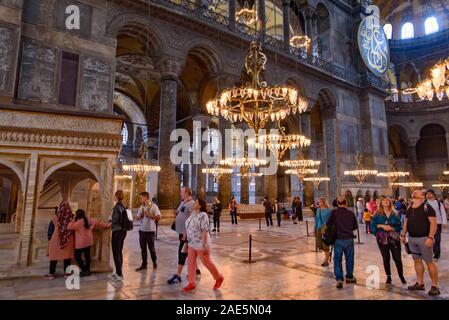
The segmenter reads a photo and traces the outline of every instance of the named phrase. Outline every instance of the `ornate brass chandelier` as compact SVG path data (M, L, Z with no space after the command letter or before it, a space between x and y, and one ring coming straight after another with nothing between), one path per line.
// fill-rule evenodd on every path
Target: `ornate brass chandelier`
M288 169L284 172L287 174L292 175L296 175L300 181L303 181L307 175L313 175L318 174L318 169L306 168L298 168L296 169Z
M416 93L420 100L427 100L432 101L436 97L439 101L443 100L445 93L447 98L449 98L449 57L444 60L442 60L433 66L430 70L430 78L424 80L420 83L414 88L408 88L402 91L405 94L411 94Z
M209 114L216 116L221 116L232 123L237 122L244 122L258 134L259 129L263 129L268 121L279 121L285 119L288 115L305 112L308 106L308 102L306 98L301 96L296 89L285 86L268 86L266 82L260 79L261 75L265 69L265 65L267 61L267 57L262 51L260 43L253 41L250 46L250 50L246 58L245 63L246 72L251 78L252 81L243 86L226 89L220 93L219 97L206 103L206 107Z
M209 168L203 168L202 171L203 174L210 174L214 177L215 181L219 181L222 176L226 174L231 174L233 173L233 169L231 168L224 168L216 166L215 167Z
M318 189L321 182L330 181L330 179L329 177L325 177L316 176L312 177L305 177L303 180L303 181L308 182L312 182L316 190L317 189Z
M151 164L148 160L145 159L145 145L143 142L140 151L140 158L129 161L122 164L121 168L123 172L131 173L135 173L139 179L143 182L145 179L148 173L155 172L161 172L161 166Z
M396 182L398 178L403 177L408 177L410 174L410 172L404 171L399 171L396 166L394 158L391 154L389 157L389 161L390 165L389 170L386 172L380 172L376 175L380 177L385 177L389 179L390 184Z
M259 135L257 138L251 138L247 139L248 145L252 145L259 149L270 150L274 154L278 161L281 160L286 151L298 148L308 147L311 143L311 140L303 135L297 134L286 134L285 131L287 130L278 123L279 133L271 133Z
M264 175L263 173L257 172L247 171L249 172L245 172L237 173L238 178L239 177L251 179L253 177L260 177Z
M132 178L132 176L131 175L121 174L117 174L119 175L115 175L114 178L116 181L131 180Z
M257 11L254 9L247 8L243 8L236 12L235 16L236 22L241 23L239 24L251 25L257 22Z
M309 48L311 41L311 40L308 36L304 35L296 35L292 37L291 37L289 42L291 46L292 46L299 49L303 48L307 50Z
M362 155L359 151L356 156L357 161L357 165L356 169L344 171L344 175L347 176L352 176L356 177L359 182L359 184L362 184L365 180L367 176L375 176L379 173L378 172L377 170L373 170L363 169L363 157Z
M220 161L220 165L224 165L232 167L246 167L244 168L256 167L265 165L269 162L266 160L262 160L257 158L245 157L232 157L221 160Z
M437 184L432 184L432 188L433 187L439 188L443 193L446 188L449 188L449 183L439 183Z
M449 175L449 171L444 171L443 174L445 175Z
M423 187L423 183L421 182L393 182L395 183L391 183L391 186L396 188L400 187L404 187L410 189L410 190L414 190L419 189Z

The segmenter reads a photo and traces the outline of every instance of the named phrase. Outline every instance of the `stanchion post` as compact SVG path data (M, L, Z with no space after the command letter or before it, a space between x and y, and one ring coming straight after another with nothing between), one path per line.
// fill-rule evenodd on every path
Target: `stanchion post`
M308 237L309 235L309 229L308 224L308 220L306 220L306 233Z
M250 233L249 238L249 263L253 262L252 261L252 236Z
M257 231L262 231L261 226L261 219L259 216L259 230Z

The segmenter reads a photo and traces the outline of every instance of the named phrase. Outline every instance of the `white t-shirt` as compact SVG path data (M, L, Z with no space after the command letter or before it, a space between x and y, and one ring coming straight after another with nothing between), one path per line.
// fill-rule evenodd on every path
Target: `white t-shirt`
M209 218L206 212L201 212L199 213L192 213L187 219L185 223L188 245L194 249L199 250L203 250L202 231L209 231ZM210 244L210 238L211 237L207 236L207 243Z
M155 232L156 230L156 224L154 219L148 217L144 214L144 210L147 210L149 206L150 208L150 213L155 216L160 216L161 214L159 209L157 205L153 203L151 203L147 206L140 206L138 210L137 217L138 219L142 219L141 224L139 230L145 232Z
M427 200L427 202L434 210L436 214L436 216L437 224L441 224L446 225L447 223L447 216L444 204L435 199L436 200Z

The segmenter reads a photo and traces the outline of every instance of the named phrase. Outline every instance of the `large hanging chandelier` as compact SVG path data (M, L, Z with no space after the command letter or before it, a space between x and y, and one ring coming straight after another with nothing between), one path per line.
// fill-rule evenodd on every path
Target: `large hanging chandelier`
M256 167L265 165L269 162L267 160L257 159L259 158L243 157L231 157L223 160L220 160L220 165L224 165L232 167L246 167L244 168L252 167Z
M299 49L303 48L307 50L309 48L311 41L311 40L308 36L304 35L296 35L292 37L291 36L290 42L289 40L290 45L294 47Z
M233 173L233 169L231 168L226 168L215 166L216 167L208 168L203 168L202 171L203 174L210 174L214 177L215 181L221 180L220 179L221 177L226 174L231 174Z
M395 188L402 187L409 188L407 189L414 190L419 189L423 187L423 183L421 182L393 182L395 183L391 183L391 186Z
M318 189L320 184L323 182L327 182L331 180L330 179L329 177L325 177L316 176L312 177L305 177L303 180L303 181L308 182L312 182L316 190L317 189Z
M449 188L449 183L439 183L437 184L432 184L432 188L433 187L439 188L443 193L446 188Z
M145 159L145 145L143 142L140 151L140 158L127 161L120 166L123 172L136 174L141 180L143 182L148 174L152 172L161 172L161 166L151 164L148 160Z
M298 148L308 147L311 143L311 140L303 135L297 134L285 134L285 127L282 127L278 122L279 133L271 133L259 135L257 138L251 138L247 139L248 145L256 146L256 148L265 150L267 149L271 151L279 162L281 160L286 151Z
M308 102L306 98L301 96L296 89L285 86L268 86L266 82L260 80L261 75L265 69L265 65L267 61L267 57L262 51L260 43L253 41L250 46L250 50L245 61L245 68L247 73L251 78L252 81L243 86L226 89L220 93L219 97L206 103L206 107L209 114L216 116L221 116L232 123L237 122L244 122L258 134L259 129L263 129L268 121L279 121L285 119L288 115L305 112L308 106Z
M235 18L237 23L244 24L248 26L253 24L256 23L257 19L257 11L254 9L247 8L243 8L241 9L235 13Z
M449 175L449 171L444 171L443 174L445 175Z
M396 166L394 158L391 154L389 157L389 161L390 165L389 170L386 172L381 172L377 173L377 176L381 177L385 177L389 179L390 183L390 184L396 182L398 178L403 177L408 177L410 174L410 172L404 171L399 171Z
M300 181L303 181L307 175L315 175L318 173L318 169L308 168L298 168L296 169L288 169L284 172L287 174L292 175L296 175Z
M264 175L263 173L257 172L247 171L249 172L243 172L237 173L238 178L239 177L246 178L250 179L254 177L260 177Z
M130 175L122 174L118 174L114 176L114 179L117 181L122 181L131 180L132 178L132 176Z
M434 65L430 70L430 78L428 78L419 83L416 87L412 88L408 88L402 91L403 94L411 94L416 93L420 100L427 100L432 101L436 97L439 101L443 100L445 93L447 98L449 98L449 57Z
M357 161L357 165L356 169L352 170L348 170L344 171L344 175L347 176L352 176L356 177L359 182L359 184L362 184L365 180L367 176L375 176L379 173L378 172L377 170L372 170L364 169L363 166L362 161L363 163L363 157L362 155L359 151L356 156Z
M280 166L284 167L295 168L305 168L319 166L321 162L322 161L317 160L307 159L298 159L294 160L287 160L280 162Z

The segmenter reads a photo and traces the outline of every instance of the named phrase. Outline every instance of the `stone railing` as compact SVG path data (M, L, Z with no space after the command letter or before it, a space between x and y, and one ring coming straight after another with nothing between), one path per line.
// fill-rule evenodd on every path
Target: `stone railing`
M405 102L400 101L398 102L386 101L386 107L388 112L413 112L435 111L441 109L449 109L449 99L444 99L441 101L435 99L431 101L425 100L421 101Z
M267 35L257 37L262 43L264 47L276 52L285 54L294 60L329 74L334 77L348 82L359 87L365 87L372 86L384 90L388 87L385 81L372 74L368 76L363 74L359 74L347 69L344 67L322 59L309 53L291 46L286 46L282 40ZM257 36L258 32L253 28L231 21L229 17L199 5L193 1L183 0L176 2L172 0L149 0L154 4L159 5L174 11L179 12L192 18L208 22L216 26L232 32L250 41ZM352 4L352 0L347 0L346 2Z

